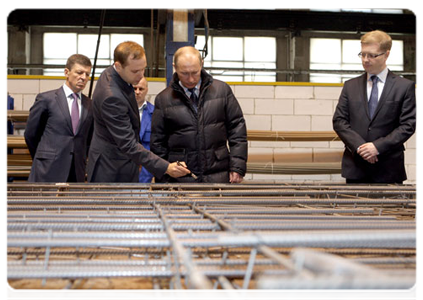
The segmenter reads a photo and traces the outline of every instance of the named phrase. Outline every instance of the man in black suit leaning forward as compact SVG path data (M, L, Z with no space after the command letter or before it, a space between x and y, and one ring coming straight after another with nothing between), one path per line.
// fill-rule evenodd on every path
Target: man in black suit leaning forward
M94 131L89 153L88 170L88 182L139 182L139 164L146 168L149 172L156 176L162 176L166 173L173 177L179 177L190 173L187 169L174 163L170 164L144 148L140 143L139 133L140 129L140 118L133 85L137 85L143 77L147 63L144 48L135 42L128 41L120 44L114 49L114 64L104 71L97 82L93 96Z
M81 93L89 80L92 65L88 57L78 54L74 54L68 58L64 72L66 80L63 86L57 89L38 94L34 103L30 110L24 135L25 140L33 160L31 171L28 180L32 182L85 182L86 163L89 144L92 134L93 121L92 116L92 100Z
M344 143L345 149L342 161L342 176L346 178L347 183L396 183L400 184L407 179L404 164L404 143L415 133L416 120L415 83L394 74L387 68L386 63L389 56L392 44L392 38L384 32L376 30L363 35L361 39L361 51L359 55L366 73L358 77L345 82L333 119L333 128Z

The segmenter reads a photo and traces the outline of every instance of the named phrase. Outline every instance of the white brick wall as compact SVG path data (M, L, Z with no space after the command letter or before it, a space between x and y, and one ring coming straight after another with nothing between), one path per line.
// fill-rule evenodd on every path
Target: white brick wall
M64 84L65 80L55 79L57 80L40 80L40 89L39 87L40 92L43 92L56 89ZM83 90L84 94L88 94L90 82L86 86L85 90L84 91Z
M239 102L243 112L246 115L253 115L255 110L255 100L252 98L241 98L237 100L239 101Z
M416 139L416 135L414 135L406 142L406 146L407 148L411 148L415 149L416 148L416 144L417 140Z
M248 115L244 113L245 118L247 126L248 129L261 130L274 130L271 125L272 123L272 116L268 115Z
M332 120L332 114L330 115L324 116L312 115L311 120L311 131L333 131Z
M260 115L293 115L294 111L294 100L286 99L287 100L281 99L254 99L255 109L255 114ZM243 98L239 98L241 102ZM243 114L246 114L245 110Z
M275 89L275 98L292 99L292 98L297 99L312 99L314 98L313 94L313 87L311 86L276 86Z
M276 131L310 131L311 129L311 115L305 116L278 116L274 115L272 119L272 126L271 130ZM255 129L253 128L247 127L249 128L247 129Z
M29 110L32 106L35 100L37 94L23 94L22 110Z
M342 86L329 87L327 86L315 86L314 89L314 98L317 99L327 99L338 100L340 94L342 90Z
M294 84L256 85L231 83L231 87L241 106L247 123L248 130L301 131L332 131L332 116L337 104L338 98L343 87L338 84L331 85L323 84ZM339 141L327 142L259 142L253 141L248 143L251 157L262 155L263 159L272 157L276 159L283 157L280 155L299 155L303 161L311 161L319 155L329 155L336 156L343 151L344 147L343 143ZM29 110L33 103L37 93L57 88L63 84L64 79L40 79L34 76L34 79L8 79L7 84L9 94L14 98L16 110ZM255 182L265 181L270 182L346 182L339 174L323 175L277 175L247 174L244 180ZM407 183L416 183L416 139L415 134L410 140L406 142L405 161L408 178ZM162 80L151 80L149 82L149 90L148 95L153 104L156 95L166 87L166 82ZM89 85L83 92L88 95Z
M23 79L18 79L16 80L8 80L8 86L7 86L9 94L20 94L35 93L39 93L40 81L41 80Z
M241 85L235 85L234 88L234 93L237 97L242 98L269 98L274 99L275 97L275 87L273 86L263 86Z
M166 86L166 82L162 81L160 82L150 81L148 82L149 94L155 94L155 95L159 93L163 90L164 90Z
M332 107L332 101L324 100L318 100L314 99L310 100L305 100L297 99L299 100L295 100L294 110L294 114L297 115L309 115L313 116L318 115L331 115L333 114Z

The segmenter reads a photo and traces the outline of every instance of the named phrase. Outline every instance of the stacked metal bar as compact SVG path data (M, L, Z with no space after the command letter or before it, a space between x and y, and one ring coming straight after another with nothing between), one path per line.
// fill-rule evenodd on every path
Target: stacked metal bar
M309 162L308 156L304 162L301 153L293 153L281 155L285 157L282 162L275 162L274 158L261 154L249 155L247 166L248 172L254 174L339 174L341 171L341 164L342 150L334 157L334 153L319 153L320 157L332 157L331 161L327 161L327 158L322 162L317 161ZM302 142L325 141L335 141L339 139L334 131L311 131L307 132L301 131L278 131L256 130L248 130L247 135L249 141L298 141ZM8 149L13 150L13 154L8 154L7 160L8 164L8 176L16 178L28 177L31 169L32 161L31 157L28 152L24 137L9 135L7 138ZM8 112L8 120L14 122L25 122L29 114L29 111L16 111L12 110ZM256 157L261 157L259 161L255 161ZM266 156L266 160L262 159ZM291 161L293 157L295 161ZM279 153L279 160L281 156Z
M234 185L208 184L24 184L14 183L8 185L8 283L15 288L66 288L207 289L295 289L299 288L406 289L414 286L416 266L416 225L415 221L416 195L415 185L309 185L301 184L279 185L249 184Z

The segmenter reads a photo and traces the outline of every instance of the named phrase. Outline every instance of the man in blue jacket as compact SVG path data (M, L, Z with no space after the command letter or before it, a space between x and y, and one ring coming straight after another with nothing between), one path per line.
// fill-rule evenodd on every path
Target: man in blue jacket
M145 99L148 92L148 82L144 76L139 83L134 86L135 95L139 110L140 116L140 125L141 123L140 132L140 141L145 149L150 150L151 123L151 121L154 109L154 105ZM151 173L147 171L147 169L142 167L140 171L139 178L139 182L144 183L151 183L153 177Z

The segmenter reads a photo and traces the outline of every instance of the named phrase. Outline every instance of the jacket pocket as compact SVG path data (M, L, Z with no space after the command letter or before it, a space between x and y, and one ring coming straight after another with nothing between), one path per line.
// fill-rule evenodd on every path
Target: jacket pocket
M172 149L169 153L168 161L171 163L177 161L185 161L185 149L181 149L183 148L179 149Z
M55 159L56 155L55 152L44 151L40 151L40 150L36 152L35 158L38 159Z
M226 146L219 148L215 150L215 155L216 159L220 161L228 158L229 156L229 152Z

